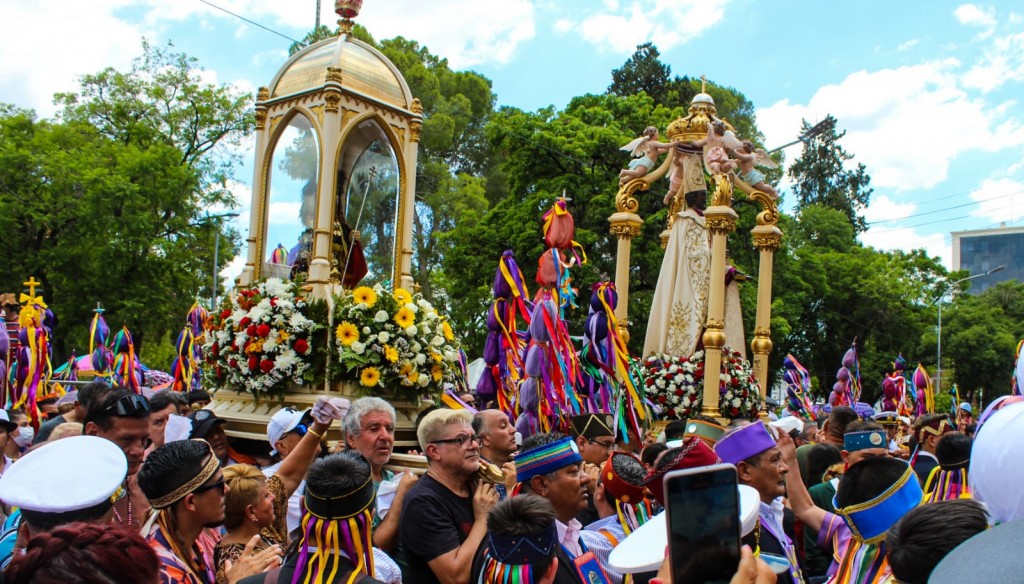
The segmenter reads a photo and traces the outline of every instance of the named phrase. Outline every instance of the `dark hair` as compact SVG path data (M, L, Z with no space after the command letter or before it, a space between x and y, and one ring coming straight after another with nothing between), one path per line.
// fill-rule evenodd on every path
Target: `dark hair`
M18 417L22 416L26 416L25 410L18 408L11 408L6 410L6 411L11 422L13 422Z
M178 402L171 396L180 395L179 393L169 390L161 390L154 393L149 399L150 407L152 411L159 411L173 405L177 408Z
M89 421L104 430L110 429L113 418L145 419L149 417L151 411L139 409L123 416L120 415L111 407L121 399L135 395L130 390L123 388L113 388L89 406L83 424L83 428ZM138 395L139 399L148 401L144 396Z
M946 470L962 468L968 468L970 459L973 440L969 436L956 432L944 434L937 444L935 454L941 467Z
M565 435L558 432L551 432L549 433L542 433L534 434L524 439L524 440L519 452L524 452L531 449L553 443L566 437Z
M46 584L57 582L68 584L151 584L159 579L160 568L156 553L136 531L114 528L109 525L82 523L72 523L49 532L39 533L30 539L23 553L16 553L5 573L5 582L12 584Z
M915 419L913 426L914 435L917 436L922 428L943 419L949 420L949 415L937 413L929 413L921 416Z
M418 431L422 421L428 414L436 410L442 409L441 406L436 405L432 405L424 409L418 413L416 418L414 422L414 434L418 437ZM475 428L473 432L476 432Z
M509 498L495 505L488 514L487 521L487 529L491 534L506 537L534 536L550 528L557 518L555 510L547 499L534 495L522 495ZM531 569L537 581L548 569L555 555L553 550L550 556L539 562L531 563Z
M211 397L209 393L205 391L201 390L192 390L185 394L187 401L190 406L200 401L211 401Z
M653 443L655 444L650 444L644 448L641 454L641 461L648 466L653 466L658 457L662 452L666 452L668 450L668 446L663 443Z
M885 428L880 424L876 422L868 420L858 420L850 423L846 427L845 433L857 432L876 431L885 432Z
M641 461L630 455L616 455L611 457L612 467L615 473L617 473L623 481L631 485L640 487L644 486L647 473L646 469Z
M152 500L168 494L198 475L202 470L209 456L214 456L211 448L206 442L193 440L181 440L167 443L151 452L143 463L137 475L138 485L148 499Z
M835 499L838 507L845 507L869 501L880 495L895 484L906 471L909 465L905 462L891 457L872 457L850 466L839 483ZM914 476L909 480L917 480Z
M667 424L664 431L666 441L671 440L680 439L685 435L687 424L687 420L673 420Z
M358 451L348 450L333 454L316 461L310 466L306 476L306 489L311 490L323 498L333 498L348 494L365 483L370 476L371 469L369 464L366 460Z
M80 388L77 395L77 400L83 409L88 412L91 405L97 401L101 401L106 394L111 391L112 387L105 381L100 380L96 380Z
M847 426L853 422L859 420L859 416L853 408L846 406L838 406L833 409L828 417L828 434L834 438L841 440L847 431Z
M807 457L807 476L802 477L805 485L808 489L813 485L821 483L826 470L833 465L843 461L840 449L832 444L825 443L814 445L809 451Z
M888 550L888 561L894 577L904 584L926 584L933 570L948 553L963 542L988 528L988 520L986 510L979 502L968 499L957 499L926 504L908 511L887 533L886 546Z

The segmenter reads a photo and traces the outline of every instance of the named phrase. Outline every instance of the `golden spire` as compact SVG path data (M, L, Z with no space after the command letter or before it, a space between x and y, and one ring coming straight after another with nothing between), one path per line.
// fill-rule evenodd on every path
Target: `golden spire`
M701 78L702 84L702 88L701 93L706 93L706 76L702 74Z

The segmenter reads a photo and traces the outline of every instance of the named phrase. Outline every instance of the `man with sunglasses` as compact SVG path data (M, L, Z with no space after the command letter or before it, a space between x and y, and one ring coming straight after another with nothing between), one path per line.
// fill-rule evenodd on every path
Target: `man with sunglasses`
M139 491L135 480L144 459L146 450L150 444L149 422L150 416L150 408L147 398L122 388L113 388L103 398L91 404L84 420L83 434L107 439L122 449L128 461L128 468L125 497L115 503L113 512L115 524L126 528L137 529L141 527L141 521L149 507L146 499Z
M438 409L428 414L421 422L417 432L418 442L428 464L427 473L410 488L403 501L400 539L408 564L404 584L465 584L469 582L474 556L487 532L486 522L489 511L499 500L493 485L470 480L480 467L479 443L471 425L473 415L467 410Z
M155 510L142 533L157 554L160 564L161 582L165 584L212 584L215 580L213 569L213 550L219 537L213 530L223 523L225 515L225 496L229 490L217 458L209 444L200 440L181 440L167 443L151 452L138 474L138 483ZM280 549L275 545L256 553L252 552L259 537L254 535L237 564L226 572L231 583L280 564Z

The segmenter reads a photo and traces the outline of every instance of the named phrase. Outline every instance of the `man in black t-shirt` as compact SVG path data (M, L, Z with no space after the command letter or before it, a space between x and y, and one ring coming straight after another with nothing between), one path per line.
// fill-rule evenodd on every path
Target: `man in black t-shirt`
M486 516L499 499L493 485L473 482L471 478L480 466L479 443L471 425L472 415L466 410L441 409L430 413L421 422L417 432L419 444L428 462L428 471L407 493L403 502L400 539L408 564L404 577L405 584L465 584L469 582L473 559L486 533Z

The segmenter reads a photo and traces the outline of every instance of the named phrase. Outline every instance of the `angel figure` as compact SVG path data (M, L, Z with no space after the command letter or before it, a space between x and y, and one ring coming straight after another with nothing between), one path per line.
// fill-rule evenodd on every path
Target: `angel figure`
M736 169L737 162L729 158L726 149L735 150L740 146L740 142L733 132L726 129L725 123L719 120L715 120L709 126L706 138L692 143L696 146L703 147L705 165L706 165L710 174L728 173Z
M619 149L630 153L634 158L629 164L629 168L621 170L619 184L620 186L631 180L642 177L655 167L657 160L661 153L665 152L674 146L676 142L666 144L657 141L659 135L658 128L649 125L644 131L642 135Z
M754 167L777 168L777 164L771 159L763 149L755 149L754 145L748 140L743 140L738 148L734 151L739 163L738 177L756 190L770 195L773 199L778 200L778 195L776 190L765 182L765 175Z

